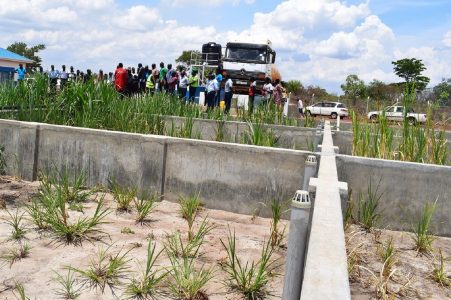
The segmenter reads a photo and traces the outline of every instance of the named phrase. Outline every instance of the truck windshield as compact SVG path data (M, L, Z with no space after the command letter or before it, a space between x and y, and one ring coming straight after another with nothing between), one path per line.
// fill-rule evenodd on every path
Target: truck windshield
M260 63L266 63L267 59L267 51L263 49L241 48L234 48L228 47L226 53L226 59L232 61L250 61Z

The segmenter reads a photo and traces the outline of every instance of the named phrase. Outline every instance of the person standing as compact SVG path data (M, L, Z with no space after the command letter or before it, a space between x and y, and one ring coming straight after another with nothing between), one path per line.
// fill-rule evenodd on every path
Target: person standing
M15 69L15 71L18 75L18 78L17 79L19 83L22 82L23 82L23 79L24 81L27 73L26 68L24 68L22 64L19 64L19 67Z
M266 77L265 82L265 84L263 86L263 94L265 98L266 101L270 100L273 94L274 88L269 77Z
M297 100L297 105L299 113L302 117L305 117L304 112L304 108L303 101L299 98L297 98L298 102Z
M228 114L231 106L231 102L233 94L233 82L228 73L227 73L225 77L226 81L225 82L224 88L225 94L225 113Z
M156 65L154 62L151 66L151 72L150 77L154 78L153 79L154 89L155 92L159 87L159 71L156 67Z
M72 82L72 83L76 81L76 72L75 74L74 69L72 65L70 68L70 71L68 75L68 82Z
M159 89L161 93L164 87L166 86L166 75L168 71L167 67L166 69L163 62L160 63L159 78Z
M62 65L62 70L59 77L60 79L60 86L62 90L65 86L68 80L68 75L69 75L66 71L66 66L64 65Z
M199 85L198 78L197 70L192 70L191 75L189 78L189 102L194 102L196 89L198 86Z
M116 70L115 69L114 78L114 83L116 91L121 95L121 98L123 96L126 90L126 88L128 77L127 70L124 69L122 63L119 63Z
M50 80L50 88L52 92L56 90L56 87L58 79L60 74L58 70L55 70L54 65L51 65L51 69L48 75L48 76Z
M182 70L181 74L180 72L179 89L179 95L181 99L185 101L186 93L187 93L187 89L189 82L188 78L186 75L186 74L185 70Z
M249 115L251 115L253 113L254 103L256 91L256 82L255 78L251 78L250 82L249 93Z
M138 65L137 75L138 79L138 89L139 93L140 93L144 92L146 83L146 71L142 64L140 62Z
M215 106L217 107L219 106L221 90L221 82L222 84L223 77L221 73L221 69L219 67L217 71L216 79L218 83L219 89L215 96Z
M282 102L282 96L283 90L279 79L276 79L274 83L275 83L274 92L273 91L274 98L274 102L279 109Z
M214 108L215 102L215 96L217 92L219 89L215 74L213 74L213 73L209 75L209 79L206 86L206 93L207 91L206 100L208 108L206 109L210 110Z
M175 71L176 70L172 69L172 64L168 64L167 67L167 72L165 76L165 90L169 90L169 82L173 76L173 74Z
M176 87L178 83L178 79L177 72L173 71L167 73L171 75L171 77L167 80L168 84L168 91L170 95L176 95L175 93ZM168 66L169 68L169 65Z

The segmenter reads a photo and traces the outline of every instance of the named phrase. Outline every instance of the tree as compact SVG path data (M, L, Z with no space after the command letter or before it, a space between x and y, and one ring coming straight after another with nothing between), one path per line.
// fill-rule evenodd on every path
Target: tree
M409 90L413 85L417 91L421 91L425 89L430 80L428 77L422 75L422 72L426 70L426 68L421 60L414 58L406 58L399 60L391 62L394 66L394 71L396 75L404 79Z
M371 99L379 101L392 101L396 99L397 98L399 98L402 93L403 89L399 85L393 84L387 84L383 82L376 79L372 79L374 80L370 82L367 87L367 94Z
M434 91L435 98L439 100L441 104L447 104L450 98L451 94L451 78L447 79L443 78L441 83L440 83L433 88L433 93Z
M192 55L201 57L200 56L200 51L194 50L186 50L182 52L182 53L175 61L178 63L185 64L183 65L189 66L191 65L191 61Z
M365 95L366 91L366 87L364 81L359 79L357 75L353 74L346 76L346 80L345 84L342 84L341 87L347 97L351 98L352 100L353 105L355 105L357 101L358 98L363 98Z
M286 83L287 90L293 94L297 94L303 87L302 83L298 80L291 80Z
M26 43L22 42L16 42L7 47L7 50L23 56L29 59L34 61L33 63L29 64L30 69L35 69L41 66L42 59L38 56L36 54L40 51L46 49L46 47L44 44L40 44L30 47L28 47Z

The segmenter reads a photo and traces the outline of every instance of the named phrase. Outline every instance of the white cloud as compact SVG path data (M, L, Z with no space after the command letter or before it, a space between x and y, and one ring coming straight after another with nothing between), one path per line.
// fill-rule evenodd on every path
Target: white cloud
M451 47L451 30L449 31L444 35L443 40L443 44L448 47Z
M183 6L181 7L190 6L218 6L226 3L230 3L235 6L236 6L243 2L249 5L255 3L255 0L164 0L164 2L171 5L172 6Z
M126 29L133 30L152 30L151 26L158 22L162 21L159 14L158 10L155 8L149 7L142 5L133 6L127 10L125 14L118 17L114 19L114 23L119 27Z

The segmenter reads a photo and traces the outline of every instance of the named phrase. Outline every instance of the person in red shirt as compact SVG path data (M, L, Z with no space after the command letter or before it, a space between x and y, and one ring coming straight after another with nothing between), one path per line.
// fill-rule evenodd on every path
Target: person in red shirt
M127 87L127 83L128 77L127 70L124 69L122 63L119 63L116 70L115 71L114 76L115 74L115 87L116 91L120 93L122 96L125 92Z

